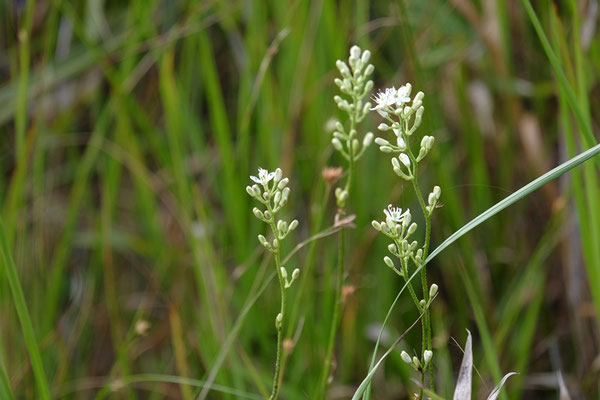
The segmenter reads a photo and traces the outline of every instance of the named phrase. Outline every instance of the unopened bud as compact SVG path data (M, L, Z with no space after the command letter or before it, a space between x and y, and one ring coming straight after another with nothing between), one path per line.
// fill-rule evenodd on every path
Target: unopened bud
M434 284L431 285L429 292L429 297L432 298L438 293L438 285L434 283Z
M283 190L287 185L289 183L289 179L288 178L284 178L279 182L278 187L279 190ZM289 192L289 189L288 190Z
M425 350L423 355L426 366L431 361L433 356L433 352L430 350Z
M368 132L363 139L362 145L364 146L362 147L368 147L372 143L373 139L374 136L372 132Z
M413 234L416 230L417 229L417 225L416 223L412 223L409 227L408 229L408 233L409 235Z
M342 151L343 147L341 141L337 138L333 138L331 141L332 144L336 150L341 151Z
M375 139L375 143L380 146L389 146L390 143L387 140L380 137L378 137Z
M380 223L377 221L373 220L372 223L373 228L378 231L381 231L382 228Z
M413 363L412 362L412 360L410 356L406 351L402 351L401 353L401 357L403 361L409 364Z
M386 256L385 255L384 260L385 264L390 268L394 269L395 267L394 263L393 262L390 257Z
M298 278L300 271L297 267L296 270L295 268L292 274L292 280L294 280Z
M286 280L288 276L287 274L287 270L283 267L280 268L281 275L284 280Z

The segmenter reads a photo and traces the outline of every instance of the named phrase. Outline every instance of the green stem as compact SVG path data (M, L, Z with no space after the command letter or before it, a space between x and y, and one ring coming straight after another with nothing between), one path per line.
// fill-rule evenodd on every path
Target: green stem
M426 227L423 250L423 259L427 259L431 233L431 222L430 213L427 211L425 202L419 187L417 176L417 169L418 163L408 144L408 138L404 134L404 138L407 144L407 152L412 164L412 185L423 213L425 221ZM434 382L432 365L425 366L423 355L426 349L431 350L432 346L430 312L428 307L425 311L422 322L423 339L422 344L422 353L421 360L424 369L429 372L431 390L434 390ZM424 266L420 273L424 300L429 303L429 290L428 286L426 269ZM424 380L425 370L422 376Z
M277 399L280 387L280 382L281 360L283 349L283 318L280 323L276 323L277 333L277 349L275 367L271 396L268 398L271 400ZM281 271L281 263L279 250L276 250L274 254L280 288L281 301L280 314L285 317L286 298L285 293L285 283ZM276 232L274 224L271 222L272 229Z
M345 231L342 229L339 236L338 257L337 276L336 295L332 319L332 323L330 329L326 357L324 361L324 366L320 382L319 391L319 398L324 398L328 383L333 355L333 351L337 329L341 315L343 278L344 268Z
M339 321L341 317L342 301L342 294L344 271L344 265L345 233L343 228L339 234L338 255L337 276L335 300L332 321L329 334L328 342L324 364L318 392L318 398L324 398L328 383L330 373L334 347ZM352 181L354 169L354 150L352 144L353 137L349 135L349 139L346 142L348 150L348 174L345 186L345 190L349 196L352 185ZM349 134L355 129L358 110L354 112L350 114L350 125ZM346 212L345 207L340 207L337 213L342 217ZM352 96L355 105L358 100L358 96Z
M280 250L277 248L273 251L275 260L276 268L280 289L280 295L281 299L280 312L282 318L281 322L276 322L277 336L277 346L275 366L271 396L270 395L269 400L275 400L278 396L280 388L280 381L281 361L283 350L283 319L285 315L286 302L285 283L281 270ZM274 213L270 205L270 201L265 204L271 215L269 223L275 238L280 242L279 234L274 222Z
M408 279L409 275L408 270L408 262L406 262L401 258L399 257L401 264L404 278L407 283L409 291L418 310L420 311L421 309L418 298L414 289L412 286L412 284ZM396 240L396 245L399 249L399 244Z

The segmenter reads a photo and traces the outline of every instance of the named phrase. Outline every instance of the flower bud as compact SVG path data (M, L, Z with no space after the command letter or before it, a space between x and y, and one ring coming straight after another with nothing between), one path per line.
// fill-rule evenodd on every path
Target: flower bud
M350 50L350 57L357 58L359 58L361 54L361 50L359 46L355 45L353 45Z
M371 107L371 103L369 102L368 102L363 106L362 113L363 117L365 115L369 112ZM365 89L365 91L369 91L372 89L373 85L373 81L369 81L366 86Z
M246 190L248 194L252 197L254 197L257 195L254 192L252 187L250 186L246 186Z
M287 178L283 178L279 183L277 187L279 190L283 190L287 185L289 183L289 179Z
M412 364L418 369L420 369L421 365L420 361L419 360L416 356L413 356L412 360Z
M382 131L386 131L390 129L389 125L388 125L384 123L380 123L378 126L378 129Z
M272 246L274 249L278 249L279 247L279 242L277 238L275 238L274 240L273 238Z
M292 280L294 280L298 278L300 271L298 268L295 268L293 271L292 276Z
M381 146L380 149L383 153L390 153L394 150L391 147L387 146Z
M254 215L258 218L262 220L263 218L264 220L264 215L261 210L257 209L259 208L254 207L253 210Z
M385 264L390 268L394 269L395 267L393 262L390 257L386 256L385 255L384 260Z
M391 159L391 163L392 163L394 169L400 169L400 164L397 158L395 158L395 157Z
M397 136L397 145L401 151L403 151L407 149L406 143L402 137L403 136Z
M359 141L357 139L353 139L352 142L352 153L356 155L358 153L360 144L359 145Z
M389 244L388 247L389 252L393 254L397 254L397 246L393 243L391 244Z
M378 138L375 138L375 143L380 146L388 146L390 144L389 141L386 140L380 137L376 137Z
M276 318L275 325L276 325L276 329L279 330L281 327L282 322L283 318L283 314L279 312Z
M426 305L427 304L425 300L423 298L419 303L422 308L424 308Z
M331 142L335 149L339 151L343 151L341 150L343 149L341 141L338 138L334 137Z
M409 364L413 363L412 362L412 360L410 356L406 351L402 351L401 353L401 357L403 361Z
M274 196L274 204L277 205L278 205L281 199L281 192L277 191Z
M298 224L298 220L294 219L289 225L289 231L293 231L297 227L299 223Z
M398 158L399 158L400 162L401 162L408 168L410 168L411 163L409 158L405 153L401 153Z
M364 64L365 64L369 61L371 54L372 53L368 50L365 50L362 54L361 58L361 62Z
M413 223L409 226L408 231L408 235L412 235L416 230L417 228L417 224L415 223Z
M279 220L277 223L276 228L277 226L277 231L283 234L284 233L285 233L284 225L284 221L283 220Z
M368 132L364 137L362 143L363 147L368 147L372 143L373 139L374 136L372 132Z
M283 267L280 268L281 275L284 280L287 280L288 275L287 274L287 270Z
M380 223L377 221L373 220L372 223L373 228L378 231L381 231L382 228Z
M277 183L277 182L281 181L282 177L282 170L279 168L278 167L275 171L274 181Z
M441 188L439 186L435 186L433 190L433 192L436 198L439 199L441 195Z
M432 298L438 293L438 285L434 283L434 284L431 285L429 292L429 297Z
M364 74L366 76L367 76L371 75L374 71L374 66L371 64L369 64L366 68ZM371 82L373 81L368 81ZM368 87L368 82L367 85ZM372 82L371 85L372 87ZM370 90L365 90L368 91Z
M433 354L434 353L430 350L425 350L423 355L424 359L425 365L430 364L428 363L432 360Z
M265 237L261 234L259 234L258 237L259 242L266 248L269 248L270 246L270 245Z
M342 76L345 77L345 78L350 76L350 71L347 65L344 61L338 60L336 63L336 65Z

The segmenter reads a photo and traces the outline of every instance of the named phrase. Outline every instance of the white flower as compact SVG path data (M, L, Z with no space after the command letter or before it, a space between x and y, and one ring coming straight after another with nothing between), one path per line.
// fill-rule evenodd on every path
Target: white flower
M399 207L394 207L390 204L389 204L387 209L383 209L388 221L399 223L403 222L406 218L410 216L410 210L408 209L403 213L402 214L402 209ZM388 225L390 225L389 222Z
M410 97L411 87L410 82L399 88L396 93L396 99L395 97L397 107L401 107L402 105L411 101Z
M406 103L410 102L411 85L407 83L407 84L397 89L394 87L385 89L385 91L379 91L376 95L371 98L376 102L376 106L370 109L378 112L383 117L387 116L389 110L393 107L397 108L400 107Z
M259 167L258 172L258 177L254 176L250 176L251 180L255 181L254 182L262 184L264 186L268 184L275 176L275 172L270 172L267 170Z

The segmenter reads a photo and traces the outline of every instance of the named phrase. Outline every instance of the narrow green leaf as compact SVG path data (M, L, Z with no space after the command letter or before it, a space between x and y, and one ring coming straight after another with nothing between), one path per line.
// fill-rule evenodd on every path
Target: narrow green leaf
M401 289L392 303L384 320L379 333L373 353L373 359L375 359L383 331L392 312L401 295L408 284L429 262L445 249L461 237L485 221L504 209L533 192L545 184L557 178L572 169L600 153L600 144L597 145L578 155L549 171L518 190L482 213L466 224L449 237L434 250L430 254L423 264L415 270ZM374 368L370 368L369 373L372 376L371 372Z
M38 391L39 398L45 400L50 400L50 393L48 384L37 342L29 313L16 267L9 249L3 222L0 216L0 261L8 281L16 309L21 325L25 342L28 350L36 384Z

